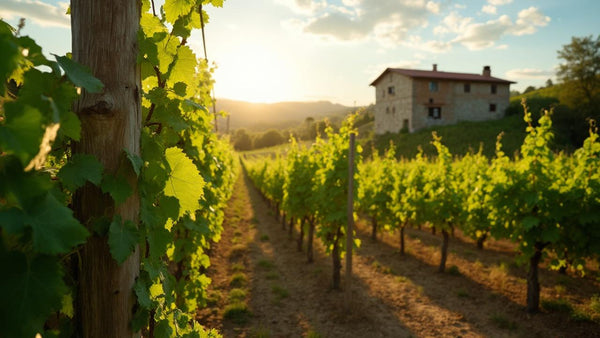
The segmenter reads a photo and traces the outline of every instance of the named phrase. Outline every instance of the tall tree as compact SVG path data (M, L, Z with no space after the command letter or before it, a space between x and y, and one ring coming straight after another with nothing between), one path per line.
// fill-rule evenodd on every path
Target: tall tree
M89 184L75 194L73 202L76 216L82 224L90 226L99 220L106 219L112 221L110 229L118 232L138 222L139 208L139 198L136 192L136 178L124 153L139 154L141 117L140 96L140 72L136 60L138 52L137 35L140 24L140 0L114 0L98 1L72 0L71 5L72 43L73 59L91 69L92 73L104 83L104 90L97 94L83 92L74 109L81 121L82 127L81 140L75 147L75 152L94 155L103 165L111 180L121 187L129 184L133 192L121 203L116 203L110 195L105 193L99 188ZM96 232L82 248L79 274L78 301L77 312L80 334L85 337L125 337L133 335L129 324L132 318L135 299L132 286L139 273L139 257L138 250L121 264L117 263L109 251L106 234Z
M591 35L586 37L572 37L571 43L563 46L562 50L558 50L558 57L565 61L559 65L559 69L557 73L558 79L564 83L571 83L577 97L575 100L581 103L584 108L591 108L597 103L600 91L600 35L595 39Z

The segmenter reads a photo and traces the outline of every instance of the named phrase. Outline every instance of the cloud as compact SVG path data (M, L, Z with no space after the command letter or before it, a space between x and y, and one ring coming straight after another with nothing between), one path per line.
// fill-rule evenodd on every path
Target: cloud
M452 47L452 43L450 42L435 40L423 41L421 37L416 35L409 36L409 38L402 42L402 45L410 48L426 52L433 53L437 54L442 53L449 51Z
M481 10L483 13L492 14L496 14L497 12L497 8L495 6L491 5L484 5Z
M295 12L308 15L313 14L319 10L327 7L327 4L325 0L320 1L314 0L275 0L276 2L281 4L291 9Z
M509 4L513 2L513 0L488 0L489 5L498 6Z
M512 32L512 34L517 36L536 33L538 27L542 27L547 25L551 20L548 16L543 15L537 8L533 7L528 8L523 10L518 13L518 18L515 26Z
M514 79L546 79L551 78L555 75L555 71L535 69L536 68L524 68L522 69L513 69L506 72L506 77Z
M18 18L22 17L28 20L30 20L41 26L47 27L52 26L57 27L70 28L70 17L65 14L68 7L68 3L60 2L55 6L36 0L3 0L0 4L0 16L6 19L11 18Z
M503 15L495 19L484 22L474 22L474 19L470 17L462 17L457 12L452 12L442 20L441 24L433 29L436 35L454 34L457 36L449 42L452 44L459 43L471 50L478 50L493 47L498 40L503 36L510 35L518 36L535 33L539 27L545 26L550 22L550 18L544 15L535 6L519 11L516 21L511 20L509 16Z
M440 13L440 4L433 1L421 0L342 0L343 6L329 6L318 11L320 15L315 18L305 20L302 30L306 33L323 36L342 41L352 41L372 38L387 47L398 45L406 38L410 30L420 27L425 27L428 23L428 17L433 14Z

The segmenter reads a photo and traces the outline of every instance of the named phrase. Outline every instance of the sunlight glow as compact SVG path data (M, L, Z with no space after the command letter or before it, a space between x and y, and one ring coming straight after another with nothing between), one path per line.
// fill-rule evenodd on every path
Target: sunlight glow
M214 74L216 82L215 89L218 97L228 97L250 102L262 102L269 103L293 99L294 95L293 90L294 84L292 66L285 61L289 58L270 46L247 43L233 46L225 58L221 59Z

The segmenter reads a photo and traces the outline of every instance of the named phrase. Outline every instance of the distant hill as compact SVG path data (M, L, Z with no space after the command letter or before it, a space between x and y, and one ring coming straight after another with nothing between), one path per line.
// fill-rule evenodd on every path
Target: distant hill
M230 130L241 128L245 128L255 131L263 131L270 128L283 129L297 126L304 121L307 117L311 117L316 120L328 117L342 115L346 114L352 108L339 104L335 104L328 101L306 102L285 102L266 104L268 103L252 103L227 99L217 99L216 106L217 111L226 111L230 116L229 126ZM220 131L224 131L226 127L227 118L220 118L218 122Z

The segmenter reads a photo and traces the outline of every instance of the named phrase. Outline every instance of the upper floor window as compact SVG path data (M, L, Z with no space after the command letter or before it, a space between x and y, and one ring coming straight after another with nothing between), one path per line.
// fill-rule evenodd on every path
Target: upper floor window
M437 81L430 81L429 84L429 91L432 92L438 92L439 88L439 85Z
M471 91L471 84L469 83L465 83L464 86L464 93L470 93Z
M389 88L388 86L388 94L391 95L395 95L395 88L394 86L390 86Z
M497 86L496 84L492 84L491 87L491 94L496 94L497 92Z

